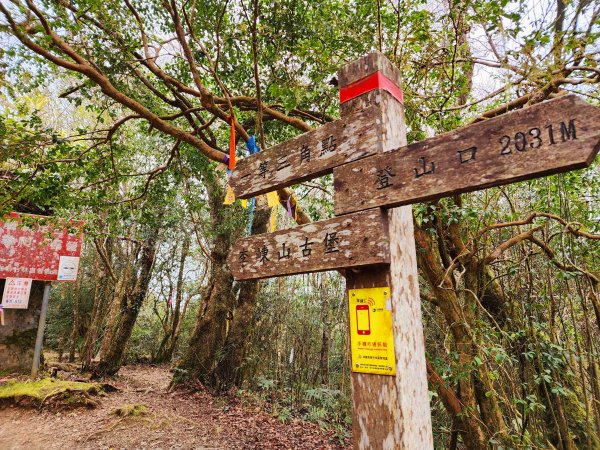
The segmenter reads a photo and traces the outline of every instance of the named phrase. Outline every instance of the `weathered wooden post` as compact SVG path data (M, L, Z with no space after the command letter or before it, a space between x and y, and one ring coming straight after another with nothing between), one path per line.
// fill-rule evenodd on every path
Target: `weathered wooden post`
M233 247L228 258L229 267L237 281L337 269L346 269L352 353L353 422L354 448L359 449L432 449L433 445L412 213L410 204L589 166L600 149L600 111L572 94L407 145L400 73L382 54L375 52L350 64L338 72L342 118L240 161L230 180L237 197L247 198L334 172L335 218L276 232L240 239Z
M353 405L353 432L355 449L433 449L433 442L426 370L424 342L413 226L412 207L408 205L388 210L388 220L390 247L390 267L382 267L347 270L347 292L360 288L390 287L392 310L396 372L395 376L352 372ZM338 72L342 117L374 105L379 106L382 137L382 153L407 145L400 72L382 53L375 52L349 64ZM394 175L383 171L381 180L384 184L390 182L387 178Z

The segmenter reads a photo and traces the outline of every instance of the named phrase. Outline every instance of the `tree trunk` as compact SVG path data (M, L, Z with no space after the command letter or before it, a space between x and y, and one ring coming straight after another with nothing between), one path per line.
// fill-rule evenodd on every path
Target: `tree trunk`
M72 363L75 361L75 355L78 335L80 318L79 296L80 292L81 280L82 277L79 277L75 283L74 297L73 314L73 321L71 330L69 338L69 356L68 361Z
M247 371L246 359L248 346L255 322L254 312L260 288L258 281L247 281L241 283L237 301L227 336L223 347L222 356L212 373L213 384L221 389L226 389L232 386L241 386L246 377ZM259 234L267 232L267 226L270 215L270 208L262 207L256 211L251 234Z
M231 367L238 364L239 358L245 351L246 333L234 334L226 345L229 319L237 320L234 314L236 303L234 288L234 281L226 262L232 243L242 234L245 227L244 221L234 215L240 213L232 206L223 206L224 193L216 179L206 179L205 184L209 199L212 229L216 230L210 255L211 263L210 276L207 289L204 293L202 303L188 347L173 378L173 384L178 384L190 379L198 379L214 387L218 387L221 382L229 385L234 378ZM258 289L250 283L241 285L239 304L241 310L237 318L238 324L234 323L231 330L241 327L240 331L248 328ZM268 220L268 213L263 214L260 206L255 213L254 229L266 231L266 224ZM228 355L228 349L236 348L234 352ZM216 367L223 362L220 370ZM257 198L257 204L262 201Z
M468 318L470 314L461 305L454 289L444 289L441 285L445 273L437 248L434 244L431 236L418 226L415 226L415 239L417 247L417 255L419 266L436 299L436 304L440 309L451 331L458 356L458 370L463 371L472 366L474 349L469 330ZM481 425L482 421L478 414L473 376L469 374L458 380L458 391L457 396L460 402L460 411L455 411L447 408L449 413L460 422L461 426L459 432L469 449L486 449L487 437ZM436 385L443 390L443 384ZM444 394L438 390L440 397Z
M233 295L233 279L226 263L227 255L230 245L230 240L228 234L219 234L215 237L213 248L211 252L211 271L208 286L204 294L201 307L198 312L197 321L186 351L179 365L173 381L178 383L190 378L198 379L209 384L209 375L214 365L217 352L223 347L226 335L226 326L231 299Z
M153 360L156 363L170 362L177 342L178 334L176 332L179 327L180 320L183 320L181 313L181 306L183 295L183 279L185 266L185 262L189 253L191 242L190 236L186 235L183 240L179 262L176 292L175 306L166 332L159 346L159 348Z
M89 369L96 350L96 347L100 329L104 320L106 313L106 300L109 295L109 290L107 286L108 278L105 272L101 271L97 279L94 293L91 320L80 355L80 359L85 370Z
M101 358L96 368L96 373L103 375L113 375L118 372L121 366L126 346L131 334L141 308L146 296L151 277L154 262L156 254L156 236L152 236L149 240L142 244L142 249L140 261L140 271L133 292L125 296L120 313L118 324L113 334L110 346L106 352L102 354Z
M127 293L126 293L133 271L133 263L129 262L129 263L126 262L116 286L112 300L110 303L108 319L104 328L104 333L98 354L98 358L101 359L108 353L112 345L114 335L118 327L121 316L120 311L126 309L127 297ZM131 259L137 253L138 249L132 253Z
M320 368L319 372L321 379L321 384L325 386L329 385L329 358L330 336L331 324L329 314L329 305L325 287L325 274L323 274L321 278L321 283L320 287L321 293L321 319L323 328L320 355Z

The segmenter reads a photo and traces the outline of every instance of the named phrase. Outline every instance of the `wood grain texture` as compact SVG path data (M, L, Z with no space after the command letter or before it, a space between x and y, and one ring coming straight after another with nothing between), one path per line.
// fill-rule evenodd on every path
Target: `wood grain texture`
M363 269L347 271L347 289L391 286L396 365L396 377L357 373L353 372L351 376L353 396L353 439L354 449L426 449L433 449L433 442L426 375L424 341L420 311L420 300L411 207L405 206L389 212L390 249L394 256L389 267L377 268L368 267ZM342 115L376 104L380 106L382 122L382 153L406 145L406 134L403 106L385 91L374 90L341 105ZM381 53L375 52L347 66L338 72L339 84L351 83L379 70L400 85L400 73Z
M389 207L418 202L585 167L591 164L600 147L600 109L593 107L574 95L567 95L492 119L463 127L453 131L334 169L335 203L336 215L373 207Z
M372 107L336 121L326 124L321 127L259 153L240 160L232 174L231 185L237 198L247 198L275 190L331 173L336 166L380 152L380 121L378 108Z
M236 241L229 255L228 264L235 280L246 280L338 269L375 264L389 264L389 242L387 236L387 221L384 213L379 208L337 218L312 223L285 230L243 238Z
M425 355L425 346L421 313L421 304L418 280L418 273L414 235L412 209L409 205L388 210L390 242L390 273L393 315L394 343L396 351L396 382L399 419L395 422L394 434L400 444L397 448L408 449L433 449L433 439Z

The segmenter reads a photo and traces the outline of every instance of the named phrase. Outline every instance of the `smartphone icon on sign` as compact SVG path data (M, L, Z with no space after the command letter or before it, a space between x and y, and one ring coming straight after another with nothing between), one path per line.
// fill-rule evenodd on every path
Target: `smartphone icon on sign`
M370 318L369 305L356 305L357 333L360 335L371 335L370 322Z

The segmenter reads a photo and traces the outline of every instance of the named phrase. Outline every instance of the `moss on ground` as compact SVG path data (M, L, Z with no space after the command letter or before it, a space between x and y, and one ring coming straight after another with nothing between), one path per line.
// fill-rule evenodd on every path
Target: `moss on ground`
M99 394L101 391L101 386L94 383L90 383L44 378L44 379L33 381L8 381L0 386L0 404L5 403L20 403L37 405L41 405L50 400L61 403L65 405L77 405L82 404L86 406L95 406L96 402L92 400L90 396Z
M137 417L146 415L148 411L145 405L141 404L127 404L117 408L114 412L114 414L120 417Z

